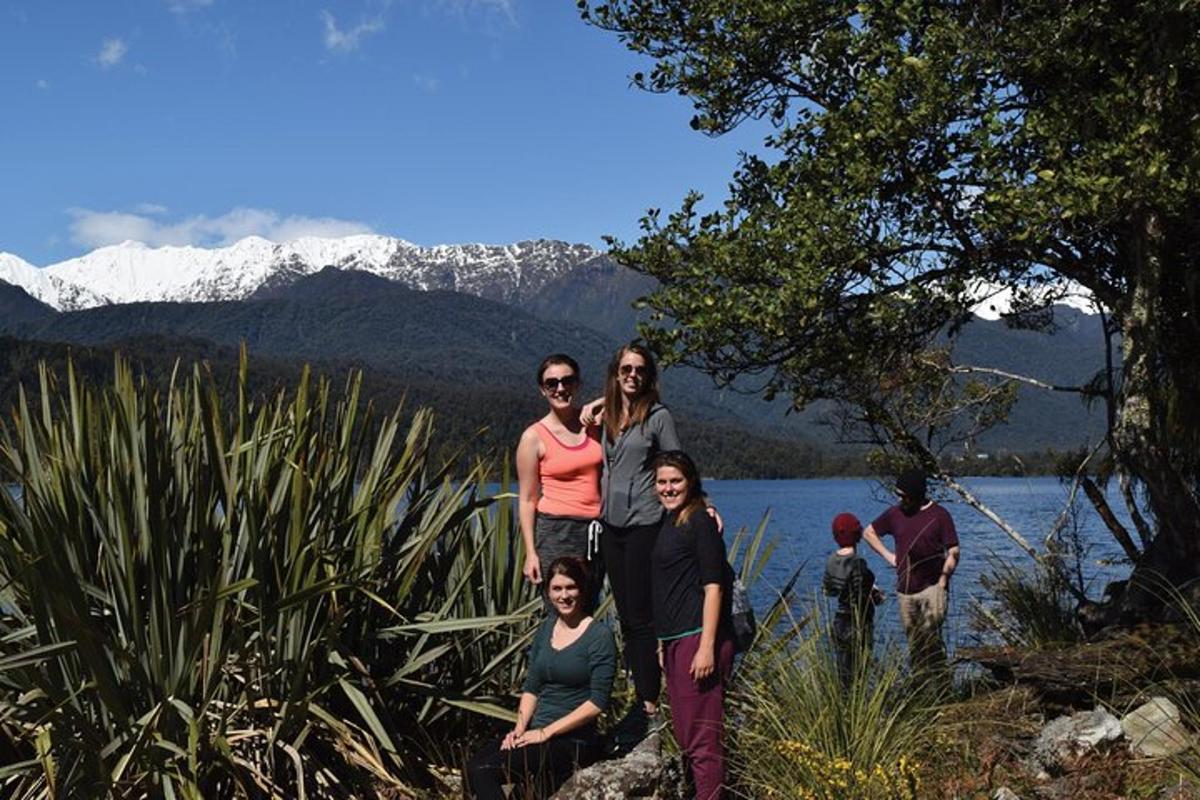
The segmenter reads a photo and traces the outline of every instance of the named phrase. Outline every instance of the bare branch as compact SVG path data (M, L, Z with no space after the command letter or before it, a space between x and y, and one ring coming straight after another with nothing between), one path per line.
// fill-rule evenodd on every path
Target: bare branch
M1081 482L1085 492L1103 521L1129 558L1135 563L1140 559L1141 555L1128 532L1116 518L1101 491L1090 478L1085 477Z
M1118 468L1118 479L1123 498L1142 543L1143 547L1148 547L1153 537L1153 533L1137 505L1133 492L1131 480L1124 470Z
M1038 563L1047 563L1049 559L1046 554L1040 552L1035 548L1013 527L1004 520L994 511L977 498L970 490L946 473L939 473L937 477L948 487L954 491L970 506L998 527L1019 547ZM1066 587L1079 602L1087 601L1086 596L1079 588L1068 582Z
M1097 444L1077 466L1072 482L1067 501L1062 511L1051 528L1045 539L1047 548L1050 543L1065 526L1069 519L1071 510L1074 504L1081 481L1086 475L1087 466L1106 442L1102 441Z
M1062 385L1049 383L1038 379L1009 372L994 368L969 365L953 365L941 367L954 374L985 374L1019 382L1040 388L1053 391L1083 394L1089 394L1093 391L1084 385ZM930 366L937 366L931 363Z

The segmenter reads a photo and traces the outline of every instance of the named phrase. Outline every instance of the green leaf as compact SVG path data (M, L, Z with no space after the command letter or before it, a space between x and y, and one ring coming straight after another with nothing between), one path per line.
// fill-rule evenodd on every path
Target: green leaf
M393 754L397 753L396 748L382 723L364 694L356 687L344 679L337 681L343 691L367 726L385 751Z

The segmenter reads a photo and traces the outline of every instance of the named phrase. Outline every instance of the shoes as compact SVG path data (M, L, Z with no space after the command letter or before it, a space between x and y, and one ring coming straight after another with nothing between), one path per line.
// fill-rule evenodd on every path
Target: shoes
M657 711L650 713L646 711L642 703L636 702L628 712L613 728L611 732L613 745L612 750L613 755L619 757L630 752L649 735L657 733L664 729L665 725L661 712Z

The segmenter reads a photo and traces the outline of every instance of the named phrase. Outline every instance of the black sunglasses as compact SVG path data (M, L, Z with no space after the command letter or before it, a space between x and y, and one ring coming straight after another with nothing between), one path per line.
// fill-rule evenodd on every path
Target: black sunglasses
M620 366L619 371L621 375L626 376L631 374L646 375L650 372L646 365L624 364Z
M561 378L557 378L553 377L542 380L542 387L547 391L555 391L561 386L568 389L576 387L580 381L578 375L568 375Z

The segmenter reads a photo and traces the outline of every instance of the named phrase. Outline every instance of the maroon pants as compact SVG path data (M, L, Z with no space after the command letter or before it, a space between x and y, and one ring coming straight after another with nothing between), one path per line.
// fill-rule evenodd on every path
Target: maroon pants
M690 667L700 642L700 633L664 642L664 668L675 737L690 764L698 800L721 800L725 775L723 732L724 687L732 667L735 646L729 638L719 637L716 646L714 674L698 685L690 676Z

